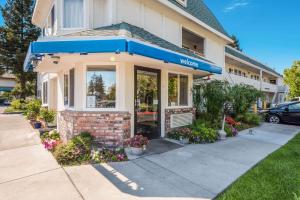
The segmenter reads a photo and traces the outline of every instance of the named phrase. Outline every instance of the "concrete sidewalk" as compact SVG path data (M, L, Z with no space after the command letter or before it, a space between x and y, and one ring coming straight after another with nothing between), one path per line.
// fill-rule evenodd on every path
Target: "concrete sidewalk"
M59 166L51 154L41 145L38 134L21 115L8 115L0 114L0 199L7 200L14 200L18 199L31 200L35 200L74 199L82 199L79 192L78 192L61 166Z
M71 200L76 199L106 199L110 200L129 199L211 199L221 192L240 176L262 159L282 146L300 130L299 126L278 125L264 124L260 127L254 129L254 135L249 135L246 130L237 137L211 144L199 145L190 145L161 154L155 154L127 162L96 165L87 165L61 168L50 153L46 151L40 143L38 133L32 129L22 115L0 115L0 199L22 199L26 200L53 199Z
M191 145L161 154L152 155L127 162L121 163L104 164L92 166L89 165L85 166L69 167L65 168L67 172L74 182L85 199L108 199L112 200L125 199L211 199L228 187L233 182L251 168L258 162L287 142L297 134L300 130L298 126L263 124L262 126L254 129L254 135L249 135L247 131L242 132L238 137L232 138L212 144L196 145Z

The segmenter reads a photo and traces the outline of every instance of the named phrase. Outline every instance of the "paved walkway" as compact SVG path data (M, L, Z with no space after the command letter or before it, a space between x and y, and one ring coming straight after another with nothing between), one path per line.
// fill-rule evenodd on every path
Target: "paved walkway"
M66 200L71 199L105 199L109 200L130 199L210 199L214 197L263 158L279 148L300 131L300 126L276 125L265 124L258 128L254 129L254 135L249 135L247 131L234 138L212 144L198 145L191 145L161 154L153 155L127 162L109 164L76 166L72 167L61 168L47 151L41 145L37 134L20 115L0 115L0 199L56 199Z

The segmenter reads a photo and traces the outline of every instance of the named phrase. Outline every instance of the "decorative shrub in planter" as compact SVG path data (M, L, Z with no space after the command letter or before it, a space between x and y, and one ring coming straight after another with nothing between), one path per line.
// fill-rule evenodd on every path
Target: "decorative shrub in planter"
M134 155L138 156L143 154L145 149L149 142L149 140L145 137L141 135L135 135L135 136L125 141L125 145L129 147L130 148L130 152L133 156Z
M181 144L187 144L189 143L189 139L192 132L191 128L187 127L183 127L181 128L177 128L171 131L168 135L169 138L180 141Z
M82 132L82 133L74 137L69 141L65 144L62 143L58 145L53 153L54 156L60 165L73 165L85 163L89 163L91 160L91 146L93 138L90 134L86 132Z
M91 157L93 158L91 158L94 163L117 162L127 161L128 159L126 154L124 150L125 149L120 148L114 149L103 148L96 150L92 150Z
M40 116L39 114L40 119L42 119L45 125L45 127L48 127L49 123L53 123L55 119L56 113L55 111L51 110L50 110L47 108L41 108L40 111Z
M55 130L52 131L48 132L47 132L42 135L41 134L41 139L42 143L46 149L50 151L54 151L55 149L61 142L59 133Z
M33 127L36 129L40 129L42 127L42 123L38 121L34 121L33 123Z
M190 142L195 143L211 143L215 142L218 138L218 134L217 130L216 130L212 128L207 127L204 123L194 123L192 127L192 133L190 137Z

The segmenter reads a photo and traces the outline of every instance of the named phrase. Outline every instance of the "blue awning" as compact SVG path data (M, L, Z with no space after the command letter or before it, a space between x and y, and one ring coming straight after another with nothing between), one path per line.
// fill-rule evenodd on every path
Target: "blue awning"
M207 71L205 72L220 74L222 73L222 68L215 65L204 60L199 59L190 57L176 52L165 49L149 44L128 39L109 39L105 40L77 40L55 41L40 41L32 42L29 48L24 64L24 70L27 71L32 68L32 61L40 59L40 57L46 54L73 53L87 54L88 53L124 53L126 52L132 55L134 54L151 58L163 61L167 63L171 63L180 65L198 70Z

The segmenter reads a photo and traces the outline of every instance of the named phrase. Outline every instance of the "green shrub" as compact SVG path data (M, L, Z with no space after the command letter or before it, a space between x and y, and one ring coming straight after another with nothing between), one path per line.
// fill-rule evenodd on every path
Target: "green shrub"
M25 110L26 108L26 104L25 100L21 99L16 99L17 100L13 100L11 103L11 106L10 107L16 110Z
M177 140L186 139L188 139L190 137L191 133L191 128L189 127L181 127L179 128L173 129L168 135L169 138Z
M236 116L247 112L251 105L255 103L257 99L263 96L262 92L258 90L252 86L244 84L239 84L241 85L235 85L230 88L229 93L230 100L233 105L234 115Z
M218 138L218 133L215 129L211 128L209 128L203 123L194 123L192 127L192 133L190 138L190 142L193 143L211 143L215 142Z
M29 102L26 107L26 111L25 114L28 119L35 119L39 116L41 107L41 101L36 99L34 99L30 101Z
M226 133L226 137L233 137L232 127L231 129L230 125L226 124L225 124L224 130Z
M56 112L52 110L50 110L46 108L41 108L40 111L40 118L44 120L46 123L50 123L54 122L56 116Z
M61 144L57 146L54 152L54 156L57 160L59 164L64 165L69 165L80 164L86 162L88 162L91 158L91 147L93 138L89 133L85 132L84 132L79 135L74 137L69 141L65 144Z
M260 116L254 113L250 113L248 112L244 114L239 116L238 118L243 122L250 125L258 125L260 124L262 120Z
M47 139L60 140L60 136L58 132L56 130L52 130L52 131L44 133L45 134L41 135L41 140L43 141Z

